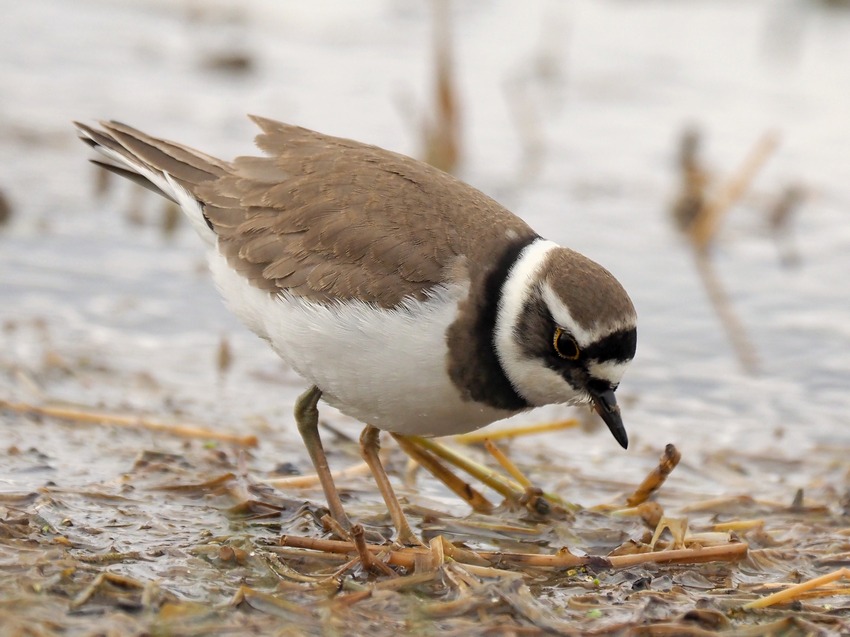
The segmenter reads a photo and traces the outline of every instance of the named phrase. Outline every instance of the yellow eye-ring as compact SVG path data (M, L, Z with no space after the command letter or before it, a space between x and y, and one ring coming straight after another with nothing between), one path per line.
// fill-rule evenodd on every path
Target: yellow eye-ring
M581 354L579 348L574 338L560 327L556 327L554 332L553 341L553 347L559 357L568 360L577 360Z

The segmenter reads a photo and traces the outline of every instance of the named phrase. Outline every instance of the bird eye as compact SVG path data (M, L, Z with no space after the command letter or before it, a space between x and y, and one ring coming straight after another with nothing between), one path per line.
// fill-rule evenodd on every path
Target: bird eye
M580 350L574 338L560 327L556 327L553 339L553 346L559 357L568 360L577 360L580 355Z

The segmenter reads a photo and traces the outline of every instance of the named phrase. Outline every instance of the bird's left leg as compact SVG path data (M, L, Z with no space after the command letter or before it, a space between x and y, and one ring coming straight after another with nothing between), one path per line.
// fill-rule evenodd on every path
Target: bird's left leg
M361 454L368 465L375 479L376 483L389 511L393 523L397 531L397 541L404 545L421 545L422 543L413 531L396 496L379 456L380 446L379 436L380 432L377 428L368 424L364 429L360 437Z

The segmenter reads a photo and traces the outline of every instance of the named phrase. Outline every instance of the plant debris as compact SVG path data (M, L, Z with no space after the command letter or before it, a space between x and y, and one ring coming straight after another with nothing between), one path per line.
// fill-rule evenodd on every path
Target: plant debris
M293 493L287 478L255 475L234 441L217 451L195 443L181 453L141 452L116 480L69 489L52 486L37 491L0 493L0 569L4 582L0 621L14 628L51 617L70 628L95 615L122 629L197 635L219 630L270 632L295 623L298 634L324 634L369 625L377 636L438 623L451 631L509 630L521 634L616 634L639 621L647 634L758 634L757 628L841 630L848 592L846 567L827 570L848 561L843 518L809 497L794 506L766 499L694 497L678 490L672 474L682 455L670 444L637 488L607 486L608 502L558 511L557 501L533 486L540 469L526 466L490 444L491 459L474 460L443 442L401 439L406 448L472 472L486 479L483 490L502 489L503 502L479 513L458 514L414 503L419 499L408 490L406 511L428 545L403 547L385 541L393 532L380 506L348 501L356 524L349 535L329 527L326 512ZM23 427L33 416L67 422L66 413L18 408L6 401L5 411ZM532 491L555 507L549 512L531 511L519 497ZM819 537L799 535L798 521L817 516ZM308 476L295 476L311 498L321 499L320 489ZM795 608L797 624L771 614L773 609ZM124 423L93 419L118 433L130 431ZM809 553L832 537L816 565ZM391 467L400 449L384 450ZM181 428L157 433L184 437ZM27 452L9 449L19 463ZM368 478L345 474L368 487ZM350 539L327 539L329 531ZM737 510L759 517L737 517Z

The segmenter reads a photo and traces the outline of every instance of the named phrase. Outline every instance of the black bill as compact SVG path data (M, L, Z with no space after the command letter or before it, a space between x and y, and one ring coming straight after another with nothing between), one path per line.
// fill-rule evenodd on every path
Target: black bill
M609 389L598 394L591 392L594 408L606 424L616 440L624 449L628 448L628 437L621 416L613 390Z

